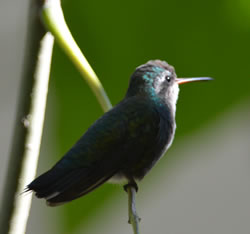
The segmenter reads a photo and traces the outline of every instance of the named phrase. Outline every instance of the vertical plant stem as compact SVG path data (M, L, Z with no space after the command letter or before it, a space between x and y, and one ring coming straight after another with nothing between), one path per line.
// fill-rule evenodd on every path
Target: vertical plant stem
M20 195L23 191L26 185L32 181L35 177L39 156L41 141L46 105L47 95L49 79L51 60L54 41L53 37L50 33L46 33L44 37L41 42L41 46L38 57L37 64L37 69L36 67L34 86L32 92L32 99L30 112L28 116L24 119L24 125L28 130L25 145L25 149L19 183L17 189L17 195L15 199L15 204L13 214L11 220L10 230L9 233L14 234L20 234L25 233L27 221L28 219L31 203L32 194L25 194Z
M12 217L14 210L16 202L15 201L19 196L17 189L21 180L20 175L23 169L22 168L24 157L25 145L26 137L28 129L24 125L22 121L28 114L30 109L31 103L31 94L33 86L33 82L38 51L40 45L40 41L43 36L45 32L40 20L39 15L40 6L41 2L30 0L29 3L29 8L27 19L27 26L26 45L23 58L24 63L23 66L23 70L21 74L21 81L19 91L19 96L16 114L16 123L14 129L12 143L12 147L10 153L6 178L1 202L0 215L0 233L5 234L9 232L10 228L10 221Z
M8 233L15 234L20 234L25 233L28 218L31 204L31 194L22 195L22 193L26 185L35 178L39 155L43 125L45 112L49 77L51 60L53 44L54 40L53 36L48 32L44 37L41 42L41 47L38 58L33 89L31 95L31 106L29 114L23 119L23 123L25 128L27 128L27 133L25 143L25 148L21 164L21 168L20 172L18 176L19 180L17 184L15 195L13 202L13 208L9 223Z
M108 97L103 87L94 71L91 67L72 36L65 21L63 13L60 2L60 0L46 0L44 6L42 13L43 20L47 28L54 36L57 42L71 59L82 75L94 93L104 111L107 111L112 108L111 102L110 102Z

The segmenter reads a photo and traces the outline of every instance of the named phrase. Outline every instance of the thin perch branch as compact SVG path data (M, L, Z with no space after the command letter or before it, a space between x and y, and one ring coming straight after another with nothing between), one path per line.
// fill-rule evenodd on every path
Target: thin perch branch
M134 234L139 234L139 225L140 219L138 215L137 216L136 207L136 189L133 185L129 185L125 187L128 194L128 208L129 218L129 222L132 226L133 228Z
M129 221L128 221L132 226L134 234L139 234L139 225L140 219L138 215L137 216L136 207L136 192L138 191L138 187L134 179L132 178L131 177L128 183L129 184L124 185L124 189L128 194L128 205Z

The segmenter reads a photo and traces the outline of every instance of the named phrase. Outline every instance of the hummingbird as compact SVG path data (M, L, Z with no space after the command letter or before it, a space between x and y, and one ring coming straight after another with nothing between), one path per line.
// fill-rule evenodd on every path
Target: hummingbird
M176 104L178 97L180 84L197 81L207 81L213 79L209 77L185 78L177 78L174 67L164 61L158 60L152 60L136 68L131 77L127 92L123 100L97 120L65 155L49 170L34 180L27 186L26 191L34 191L37 198L44 198L49 206L55 206L60 205L78 198L87 194L106 182L116 183L120 183L125 186L131 184L138 190L137 182L141 180L152 168L155 164L165 153L172 143L175 134L176 126L175 118L176 110Z

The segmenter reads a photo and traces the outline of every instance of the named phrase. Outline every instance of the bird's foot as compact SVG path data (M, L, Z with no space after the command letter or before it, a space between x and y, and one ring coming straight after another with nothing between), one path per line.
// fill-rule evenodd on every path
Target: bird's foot
M126 192L129 192L127 191L129 187L131 187L135 189L137 193L138 191L138 187L137 183L133 180L132 180L127 184L123 186L123 187Z
M127 184L123 186L124 190L128 193L129 199L129 218L128 223L134 225L134 223L138 223L137 224L141 221L141 219L137 214L135 206L135 192L138 192L138 186L134 179L132 178L130 178L128 184Z

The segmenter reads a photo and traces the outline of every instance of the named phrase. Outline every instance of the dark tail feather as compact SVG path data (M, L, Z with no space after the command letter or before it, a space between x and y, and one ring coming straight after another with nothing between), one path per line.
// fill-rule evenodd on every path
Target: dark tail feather
M110 178L101 178L101 179L97 181L91 185L85 185L80 182L75 184L69 189L61 193L51 197L52 198L47 199L47 204L50 206L57 206L73 200L82 196L83 196L92 191L101 185L109 179Z
M71 179L73 180L76 176L81 173L76 171L72 171L67 173L62 171L61 174L59 169L56 170L52 169L47 172L41 175L28 185L27 188L28 192L30 190L34 191L36 196L39 198L46 198L50 196L56 192L58 192L62 190L68 185Z
M28 185L26 191L32 190L38 198L45 198L49 206L56 206L73 200L90 192L108 180L113 174L113 173L104 176L102 173L97 173L94 171L90 171L89 168L82 168L66 171L62 169L57 168L53 168L40 176Z

